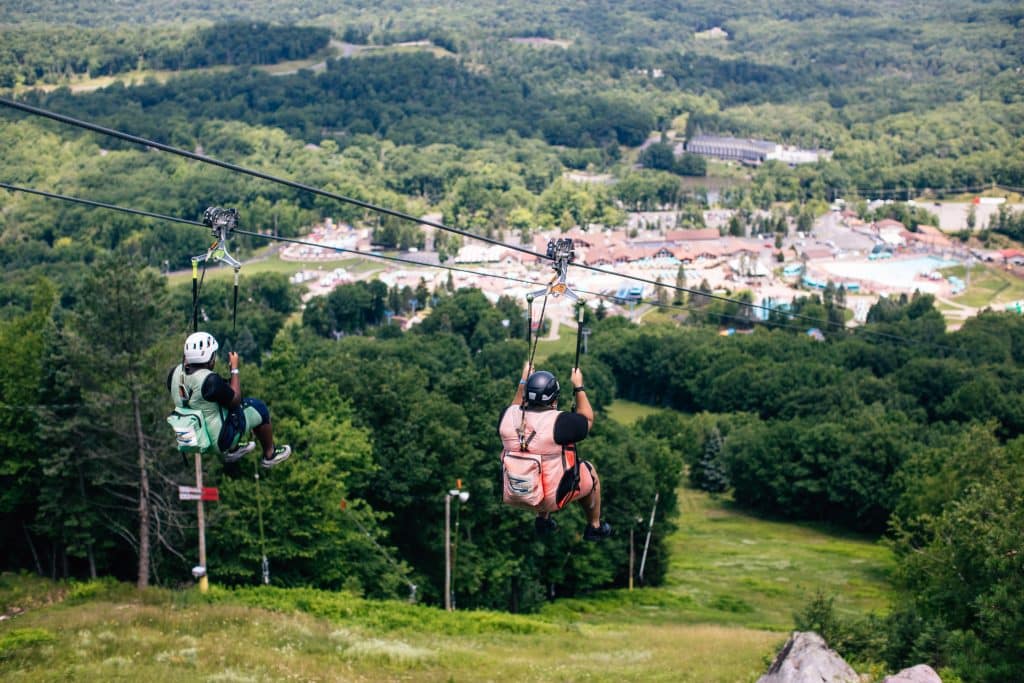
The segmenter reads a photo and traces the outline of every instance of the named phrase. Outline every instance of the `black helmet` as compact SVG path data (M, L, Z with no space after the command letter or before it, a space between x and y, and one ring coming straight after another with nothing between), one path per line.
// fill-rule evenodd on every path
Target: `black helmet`
M530 375L527 381L525 394L527 406L546 406L550 405L558 398L560 390L560 386L558 381L553 374L547 371L537 371Z

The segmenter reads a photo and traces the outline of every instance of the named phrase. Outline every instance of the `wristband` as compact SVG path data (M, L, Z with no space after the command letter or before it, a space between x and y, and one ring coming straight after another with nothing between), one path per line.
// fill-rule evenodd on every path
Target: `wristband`
M232 375L236 375L239 374L239 369L237 368L232 368L230 372Z
M522 380L522 378L519 382L519 385L525 385L527 384L526 380Z
M573 388L573 393L583 392L587 390L586 389L585 386L581 385L581 386Z

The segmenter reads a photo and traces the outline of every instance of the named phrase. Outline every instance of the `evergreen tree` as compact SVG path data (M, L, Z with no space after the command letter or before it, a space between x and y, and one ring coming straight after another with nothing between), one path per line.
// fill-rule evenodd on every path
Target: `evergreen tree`
M181 341L172 326L172 311L169 305L165 281L155 270L143 268L137 258L123 254L111 254L99 260L83 281L75 313L71 321L73 366L82 381L89 419L100 433L81 443L84 454L103 462L101 481L112 497L130 505L136 514L134 527L111 518L113 531L128 542L137 553L137 584L140 589L149 585L153 561L152 544L156 530L161 529L160 542L166 543L167 520L177 510L161 503L168 499L159 488L170 480L157 475L157 455L168 442L165 418L168 399L161 381L167 370L158 360L169 358L159 343L171 339ZM154 388L154 376L161 377Z
M723 458L723 441L718 426L712 426L705 437L703 452L697 464L690 469L690 480L693 485L702 490L712 493L721 493L727 490L730 484Z
M682 289L686 288L686 277L684 264L680 263L677 271L676 280L676 288L673 300L674 305L685 305L685 293Z

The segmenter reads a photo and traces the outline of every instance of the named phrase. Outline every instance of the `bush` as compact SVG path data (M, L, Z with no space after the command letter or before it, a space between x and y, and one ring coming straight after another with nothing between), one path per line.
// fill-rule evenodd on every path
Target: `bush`
M26 650L30 650L39 645L52 642L56 639L49 631L39 628L26 628L22 629L15 629L0 637L0 660L11 658Z

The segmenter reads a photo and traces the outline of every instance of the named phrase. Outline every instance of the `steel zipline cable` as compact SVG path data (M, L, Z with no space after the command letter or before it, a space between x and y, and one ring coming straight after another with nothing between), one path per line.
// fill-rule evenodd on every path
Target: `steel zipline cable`
M292 238L264 234L236 228L231 233L244 235L262 239L301 245L338 252L351 254L355 256L400 263L415 266L438 268L475 276L495 278L537 287L541 284L535 281L441 264L428 263L400 257L368 252ZM209 229L204 223L183 218L145 211L87 199L30 188L0 182L0 189L16 192L21 192L53 199L137 215L143 217L176 222L206 229Z
M348 253L354 256L400 263L420 267L437 268L469 275L503 280L535 287L541 284L534 281L510 276L427 262L321 244L299 239L269 235L237 228L232 232L257 238L301 245L326 250ZM143 217L174 222L202 228L208 228L204 223L174 216L162 214L56 193L0 182L0 188L15 192L19 192L78 204L136 215ZM639 305L648 305L663 309L693 312L703 312L702 307L677 304L667 304L656 301L638 299L633 302ZM618 297L598 292L576 289L578 293L615 303ZM740 322L752 322L749 317L724 313L708 312L722 320L734 320ZM779 322L770 322L769 326L804 332L804 328Z
M533 256L541 260L550 260L546 255L535 252L531 249L449 226L442 223L421 218L284 178L227 162L211 157L161 143L10 99L0 98L1 105L74 126L226 169L339 201L422 225L428 226ZM684 287L659 283L649 279L623 274L589 265L573 264L580 267L603 274L658 286L664 286L687 293L701 295L725 302L746 305L770 312L770 308ZM807 318L819 324L829 324L825 321Z
M353 256L399 263L419 267L435 268L480 277L484 277L537 287L540 283L511 276L421 261L321 244L305 240L264 234L235 228L233 232L261 239L296 244L320 249L352 254ZM207 225L197 221L57 193L0 182L0 188L78 204L136 215L147 218L170 221L206 229ZM806 332L805 327L789 324L781 320L754 320L748 316L712 311L698 305L668 304L646 299L633 299L632 304L653 306L665 310L675 310L714 316L721 322L732 321L745 324L759 323L770 329L788 329L800 332ZM905 343L909 345L926 344L955 353L959 350L935 344L860 328L861 332L884 336L892 341ZM621 299L613 295L576 288L578 293L621 305ZM785 319L792 317L786 311L777 310L778 315ZM752 304L736 301L742 305L753 308ZM697 292L701 296L709 296L708 292Z
M528 248L449 226L440 222L425 219L319 188L158 142L6 98L0 98L0 105L91 131L212 165L342 202L418 224L424 225L526 254L541 260L551 260L546 256ZM713 300L761 310L769 315L776 310L771 307L676 285L663 283L634 275L624 274L587 264L574 263L575 267L614 277L666 288ZM785 312L787 318L804 320L818 326L831 327L851 331L844 323L790 312ZM922 343L901 336L860 328L862 333L907 343ZM268 239L282 239L256 233L252 234ZM956 350L937 344L930 345L950 351ZM418 265L424 265L419 262L410 261ZM186 219L171 219L181 222ZM96 206L103 206L99 203L92 204ZM365 252L358 252L369 257Z
M464 237L484 241L494 245L516 250L543 259L547 257L527 248L508 244L496 239L476 234L438 222L391 209L285 178L235 164L113 129L6 98L0 98L1 105L91 131L223 168L227 170L261 179L386 215L460 235Z
M257 238L307 246L315 248L352 254L354 256L400 263L420 267L437 268L469 275L503 280L537 287L540 283L515 277L451 266L417 261L400 257L371 253L340 247L320 244L300 239L269 235L237 228L232 232ZM175 222L197 227L208 228L201 222L107 203L0 182L0 188L33 195L156 219ZM693 312L703 312L702 307L677 304L669 304L643 299L638 299L633 302L639 305L648 305L663 309ZM615 296L587 290L577 289L578 293L583 294L614 303L618 300ZM740 322L753 322L747 317L725 313L707 312L723 320L734 320ZM779 322L771 322L771 327L804 331L804 328Z

